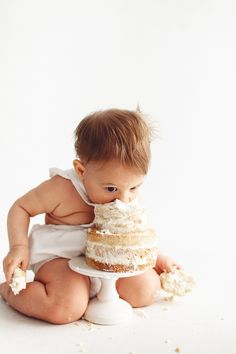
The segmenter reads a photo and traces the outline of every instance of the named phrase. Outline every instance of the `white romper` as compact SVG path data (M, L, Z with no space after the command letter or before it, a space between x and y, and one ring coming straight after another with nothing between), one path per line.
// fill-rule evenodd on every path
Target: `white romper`
M35 224L32 228L29 236L30 256L29 268L36 274L42 265L53 259L60 258L66 258L70 259L77 256L84 254L86 235L86 231L92 224L91 222L90 224L74 225ZM73 169L64 171L56 168L50 168L50 177L57 175L69 179L86 204L93 206L95 205L90 202L86 193L85 188ZM92 297L96 294L100 287L100 280L90 277L91 282L90 297Z

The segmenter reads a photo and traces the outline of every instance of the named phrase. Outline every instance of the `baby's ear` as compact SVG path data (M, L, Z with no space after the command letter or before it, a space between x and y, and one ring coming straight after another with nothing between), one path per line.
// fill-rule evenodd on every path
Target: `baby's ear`
M77 174L82 181L84 177L85 167L81 161L77 159L76 159L72 161L74 162L73 163L74 169Z

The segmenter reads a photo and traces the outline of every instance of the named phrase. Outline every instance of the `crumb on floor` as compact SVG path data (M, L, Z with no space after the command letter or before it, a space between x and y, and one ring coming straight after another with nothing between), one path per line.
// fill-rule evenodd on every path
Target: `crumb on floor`
M148 314L143 310L139 309L136 309L134 310L135 314L136 314L140 317L145 318L149 318Z

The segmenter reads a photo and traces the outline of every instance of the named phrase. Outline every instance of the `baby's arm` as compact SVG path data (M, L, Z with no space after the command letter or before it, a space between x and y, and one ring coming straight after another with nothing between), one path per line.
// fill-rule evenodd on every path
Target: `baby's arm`
M22 270L26 270L28 264L29 258L28 233L29 222L31 217L44 213L52 212L60 203L62 190L60 184L60 180L57 178L53 178L44 182L17 200L12 206L9 211L7 223L8 228L9 246L9 251L3 262L3 267L7 282L10 283L14 271L17 266L21 266Z

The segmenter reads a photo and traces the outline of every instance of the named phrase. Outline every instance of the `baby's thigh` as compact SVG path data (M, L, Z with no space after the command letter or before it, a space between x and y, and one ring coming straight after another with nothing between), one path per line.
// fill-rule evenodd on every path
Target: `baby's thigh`
M116 284L117 290L121 298L122 298L130 303L132 307L141 307L150 305L155 302L156 295L158 294L161 289L160 279L158 275L154 269L150 269L139 275L134 276L125 278L118 279Z
M58 308L68 313L71 313L74 318L72 320L77 319L82 316L86 309L89 299L90 286L90 282L89 278L85 276L75 272L70 269L68 265L68 259L61 258L57 258L50 261L43 265L39 270L36 275L34 280L43 283L45 286L48 296L52 302L56 312Z

